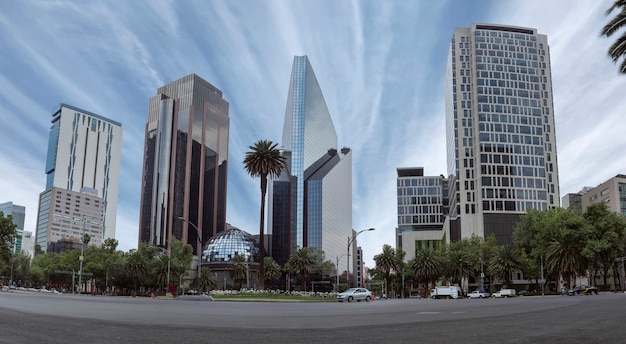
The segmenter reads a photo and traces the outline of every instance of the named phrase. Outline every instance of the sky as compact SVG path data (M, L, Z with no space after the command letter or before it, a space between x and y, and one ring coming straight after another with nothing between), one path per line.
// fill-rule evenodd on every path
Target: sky
M45 164L51 116L60 103L66 103L122 123L123 137L116 234L120 249L126 251L137 247L142 164L148 101L160 87L193 72L220 89L230 105L230 127L227 223L258 235L260 199L259 181L246 174L242 161L249 146L264 138L280 143L293 56L308 55L337 130L339 146L353 149L353 229L376 228L358 236L367 267L374 267L373 256L381 252L384 244L395 246L397 167L424 167L426 175L447 174L445 138L444 77L450 39L455 27L468 27L473 23L501 24L536 28L548 37L551 55L559 172L561 196L578 191L585 186L595 186L619 173L626 173L626 78L605 53L614 40L601 37L599 32L609 20L605 12L614 1L560 0L467 0L312 1L200 0L102 1L0 1L0 203L11 202L26 207L25 230L34 232L39 195L45 188Z

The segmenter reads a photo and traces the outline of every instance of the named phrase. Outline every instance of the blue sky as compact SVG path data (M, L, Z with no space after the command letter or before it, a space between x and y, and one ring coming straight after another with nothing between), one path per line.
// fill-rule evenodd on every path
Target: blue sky
M121 122L124 129L121 178L116 235L122 251L137 247L141 166L148 100L160 86L194 72L220 89L231 106L227 222L251 233L258 233L259 181L246 175L241 162L248 146L263 138L280 143L293 55L308 55L325 97L339 137L339 145L353 149L353 229L374 228L378 230L359 235L359 245L363 246L366 265L373 266L373 256L381 252L383 244L393 245L396 223L396 167L424 166L426 175L446 174L443 81L449 41L455 27L466 27L473 23L491 23L531 27L548 36L551 51L561 195L598 184L619 173L626 173L626 121L626 76L620 76L605 52L613 41L599 36L600 29L608 20L604 13L613 1L540 0L358 1L167 1L83 1L4 1L0 3L0 106L0 202L10 201L26 207L26 229L35 232L38 194L46 187L44 169L51 112L63 102Z

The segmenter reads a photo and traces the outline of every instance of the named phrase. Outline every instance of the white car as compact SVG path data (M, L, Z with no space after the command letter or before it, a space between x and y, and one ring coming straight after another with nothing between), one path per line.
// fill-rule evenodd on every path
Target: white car
M364 288L350 288L345 291L337 295L337 300L342 303L345 299L347 302L351 302L354 300L359 301L364 300L367 302L371 301L372 295L370 291Z
M471 299L482 298L486 298L490 296L488 292L476 290L471 292L466 296Z

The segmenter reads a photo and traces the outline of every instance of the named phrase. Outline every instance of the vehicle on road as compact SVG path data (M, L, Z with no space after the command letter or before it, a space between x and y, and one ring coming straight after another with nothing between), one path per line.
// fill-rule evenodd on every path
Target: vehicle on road
M436 289L432 289L430 293L431 298L438 299L458 299L462 294L461 290L459 287L455 286L438 286L434 288Z
M502 289L491 295L494 298L504 298L513 297L517 295L517 293L515 289Z
M471 299L482 298L486 298L490 296L489 292L476 290L471 292L466 296Z
M568 295L571 296L582 294L589 295L595 294L596 296L598 293L597 288L592 286L581 285L573 288L568 291Z
M348 302L365 300L367 302L371 301L372 297L372 292L365 288L350 288L345 291L337 295L337 300L342 303L344 300Z

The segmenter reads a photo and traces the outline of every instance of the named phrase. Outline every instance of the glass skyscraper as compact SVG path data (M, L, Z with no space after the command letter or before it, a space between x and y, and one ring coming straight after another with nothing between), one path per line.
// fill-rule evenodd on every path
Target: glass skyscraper
M475 234L479 236L494 234L500 243L511 243L513 228L520 216L530 209L544 210L559 206L559 191L553 99L549 49L546 35L538 34L536 29L509 26L473 24L470 28L456 28L451 41L446 72L446 115L448 167L450 178L450 219L458 221L456 230L451 230L451 239L455 240Z
M25 207L23 206L17 205L12 202L0 203L0 212L2 212L4 217L12 216L12 221L16 226L17 236L16 236L14 245L11 248L11 252L16 253L21 252L23 249L22 245L24 232L25 216ZM28 250L33 248L25 248Z
M223 99L221 91L195 74L191 74L158 89L157 95L150 99L146 130L140 212L140 226L139 241L167 248L168 239L173 236L194 247L194 254L198 255L197 249L198 233L195 229L194 225L200 230L202 243L215 234L225 230L228 144L229 136L229 104Z
M280 264L284 264L300 247L315 247L323 250L327 259L333 260L347 253L348 238L352 232L352 163L351 150L347 148L338 149L338 140L332 120L314 72L306 56L295 56L293 63L283 130L283 145L287 159L287 170L278 178L273 180L268 190L268 229L271 234L271 256Z
M46 176L46 190L40 194L37 222L36 241L43 250L48 246L50 235L48 229L52 226L51 221L62 223L64 233L70 233L85 220L96 223L100 228L102 239L115 238L117 204L121 158L122 128L120 123L82 109L66 104L61 104L52 115L45 169ZM50 212L51 202L58 202L50 196L53 188L71 191L77 193L88 190L102 200L102 215L87 219L78 208L66 209L55 214ZM81 234L73 235L66 235L80 240Z

